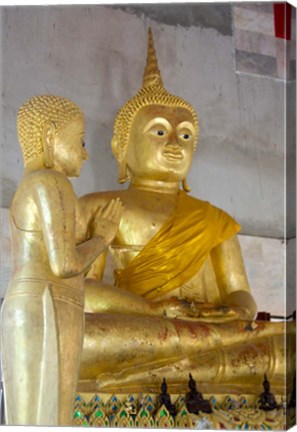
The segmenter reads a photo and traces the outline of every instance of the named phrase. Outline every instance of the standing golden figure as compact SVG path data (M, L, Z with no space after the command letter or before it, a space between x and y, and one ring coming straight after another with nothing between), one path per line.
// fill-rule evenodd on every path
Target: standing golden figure
M125 190L96 193L82 197L81 202L85 216L90 222L98 207L119 196L124 206L123 215L118 232L109 248L114 267L114 285L103 283L107 253L102 254L93 266L86 281L86 323L79 391L127 392L157 392L164 375L172 391L184 393L190 371L194 376L203 392L225 393L234 391L242 393L261 391L262 376L266 373L275 392L283 394L286 387L286 372L289 380L293 377L294 361L294 326L284 323L254 322L256 305L250 290L237 236L239 226L228 214L206 202L194 198L186 194L189 190L186 181L198 137L198 120L193 107L181 98L170 94L164 89L150 31L147 62L142 87L120 110L115 121L112 149L119 165L119 183L129 180L129 187Z
M84 273L98 255L104 251L116 233L121 215L121 203L115 199L104 209L98 211L91 228L93 238L86 240L86 226L83 222L78 201L68 177L79 176L82 162L88 158L84 145L84 117L79 107L65 98L54 96L37 96L26 102L20 109L18 115L18 135L24 158L25 172L10 207L10 218L13 258L13 269L12 278L3 304L1 317L2 359L5 399L6 422L10 425L70 425L72 421L74 396L77 384L81 356L84 328Z

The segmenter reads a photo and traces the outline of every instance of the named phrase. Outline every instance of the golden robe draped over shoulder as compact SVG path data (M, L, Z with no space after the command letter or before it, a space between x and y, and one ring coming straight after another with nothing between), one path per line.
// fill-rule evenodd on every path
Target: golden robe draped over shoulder
M154 299L182 285L193 277L199 271L212 249L238 232L240 227L231 216L207 202L196 199L186 195L183 191L179 191L179 196L176 209L159 231L147 244L125 269L115 271L115 284L119 287L138 294L148 299Z

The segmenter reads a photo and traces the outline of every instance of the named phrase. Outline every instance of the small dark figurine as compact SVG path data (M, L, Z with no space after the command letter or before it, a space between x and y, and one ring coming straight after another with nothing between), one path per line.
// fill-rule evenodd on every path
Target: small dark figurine
M163 383L162 381L161 389L162 393L160 394L158 399L159 405L160 408L163 404L167 409L168 411L171 416L176 416L177 412L177 410L174 404L171 403L171 399L169 394L167 392L167 384L165 378L163 378Z
M204 399L202 393L199 392L196 387L196 382L193 378L191 374L189 374L189 379L188 386L190 390L191 391L186 394L185 402L186 402L187 409L190 413L197 414L199 413L199 411L206 413L211 413L212 411L211 405L209 401Z
M264 392L260 394L259 404L259 408L265 411L268 411L276 409L281 407L281 406L277 404L275 397L270 391L270 384L267 378L266 374L264 374L264 379L263 384Z

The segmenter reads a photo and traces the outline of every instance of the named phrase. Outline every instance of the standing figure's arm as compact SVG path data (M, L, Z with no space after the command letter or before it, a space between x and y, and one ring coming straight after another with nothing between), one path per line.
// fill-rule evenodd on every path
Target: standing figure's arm
M102 210L108 206L113 201L112 197L106 200L105 198L101 197L94 196L94 194L91 194L82 196L78 200L78 211L77 218L79 226L85 228L83 229L84 235L84 239L88 239L92 238L96 235L101 235L98 232L98 228L100 229L100 226L98 227L98 221L101 216L102 219ZM102 281L106 263L107 253L107 249L105 249L93 262L86 272L86 277L89 278L94 279L98 281ZM111 238L110 242L113 240ZM103 232L100 233L103 235Z
M97 233L94 237L76 246L75 212L76 198L71 184L65 176L56 172L45 172L39 175L37 186L35 192L36 201L40 217L41 224L51 268L54 274L59 277L72 277L85 272L98 255L104 251L109 243L111 237L116 233L121 215L121 205L119 202L111 204L107 209L107 218L110 223L109 225L110 231L101 235Z

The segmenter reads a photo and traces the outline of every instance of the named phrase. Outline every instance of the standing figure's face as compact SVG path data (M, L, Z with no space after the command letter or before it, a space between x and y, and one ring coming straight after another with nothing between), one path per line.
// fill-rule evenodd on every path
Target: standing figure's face
M84 146L84 121L81 117L74 119L64 128L53 137L53 154L54 168L63 173L69 177L76 177L80 175L80 173L83 161L88 159L88 154Z
M191 114L187 109L179 107L168 107L155 105L142 108L133 119L126 156L126 161L131 177L172 182L180 181L184 179L191 165L194 146L196 140L194 122Z

